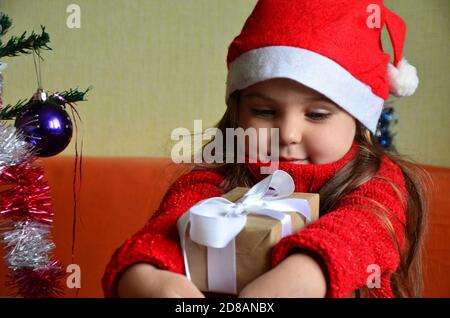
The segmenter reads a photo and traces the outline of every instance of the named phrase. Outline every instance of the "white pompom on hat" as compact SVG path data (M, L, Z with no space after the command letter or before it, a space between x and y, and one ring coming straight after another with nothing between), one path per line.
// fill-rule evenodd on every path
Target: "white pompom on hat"
M397 97L408 96L413 95L417 88L419 83L419 81L416 68L408 63L406 59L403 58L396 67L391 63L388 64L388 76L390 93Z

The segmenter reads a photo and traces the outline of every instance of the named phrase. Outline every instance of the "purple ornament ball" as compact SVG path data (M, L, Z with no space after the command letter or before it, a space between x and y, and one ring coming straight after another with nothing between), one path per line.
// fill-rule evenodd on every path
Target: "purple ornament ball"
M34 101L23 109L16 118L15 123L16 129L21 130L26 137L27 142L33 145L37 151L38 157L48 157L56 155L65 149L70 142L73 132L73 128L71 120L68 114L62 106L48 101Z

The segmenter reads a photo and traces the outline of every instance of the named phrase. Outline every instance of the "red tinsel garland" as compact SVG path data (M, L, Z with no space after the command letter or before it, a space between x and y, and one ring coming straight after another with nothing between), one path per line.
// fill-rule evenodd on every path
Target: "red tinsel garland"
M31 156L31 159L20 164L0 170L0 219L2 226L1 232L4 242L8 233L12 233L16 224L33 224L33 222L49 225L53 222L53 215L49 185L44 179L43 169L36 165L31 165L36 158ZM7 286L16 289L15 296L39 298L46 297L57 297L62 293L63 287L60 281L66 273L60 269L60 263L46 254L50 251L42 250L40 255L31 254L29 264L20 265L8 264L9 271ZM26 249L26 243L20 246L20 242L12 247L10 243L4 247L7 253L5 257L7 262L14 257L14 253L21 253L20 248ZM32 262L33 257L43 260L45 264ZM48 240L48 247L52 244L48 237L42 238ZM45 231L45 236L50 236L50 230L47 234Z

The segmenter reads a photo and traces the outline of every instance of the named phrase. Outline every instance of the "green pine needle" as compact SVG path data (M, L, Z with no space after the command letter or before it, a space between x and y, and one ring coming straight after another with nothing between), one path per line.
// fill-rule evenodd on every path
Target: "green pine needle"
M3 46L0 38L0 58L7 56L11 57L13 56L17 56L20 54L29 54L33 52L33 51L37 52L38 56L42 58L39 54L39 49L48 50L52 49L47 45L50 41L49 34L45 31L45 27L41 25L42 32L40 35L35 33L34 31L27 37L26 35L27 31L24 31L20 37L12 36L4 46Z
M25 99L26 100L21 100L18 102L13 106L9 104L4 107L0 109L0 120L12 120L16 117L26 104L30 103Z
M57 94L65 100L65 102L60 99L56 96L52 95L48 97L49 101L56 103L60 105L64 106L68 103L75 103L81 101L86 101L85 97L87 92L93 88L89 87L84 91L79 91L78 88L67 90ZM18 101L14 106L9 104L4 107L0 109L0 120L14 120L21 111L29 104L33 101L33 97L28 100L26 99Z
M12 21L8 16L1 12L0 13L0 36L3 36L8 30L11 26L12 25Z
M74 103L80 101L86 101L85 96L88 91L92 89L92 87L88 87L84 92L78 90L78 88L73 89L69 89L69 91L64 91L57 94L62 97L63 97L66 102L63 101L56 96L53 95L49 96L49 100L55 103L62 105L64 105L68 103Z

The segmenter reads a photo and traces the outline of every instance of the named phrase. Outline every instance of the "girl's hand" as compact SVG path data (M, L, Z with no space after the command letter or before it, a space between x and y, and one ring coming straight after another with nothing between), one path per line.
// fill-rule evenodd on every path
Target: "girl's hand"
M256 279L245 287L238 296L241 298L293 298L304 297L308 298L317 297L325 297L327 288L326 278L323 265L319 259L302 253L297 253L289 256L277 266Z
M188 280L185 276L167 271L158 269L150 264L144 263L139 263L131 266L123 272L119 279L118 285L118 293L119 297L130 298L130 297L137 298L204 298L204 296L192 282Z

